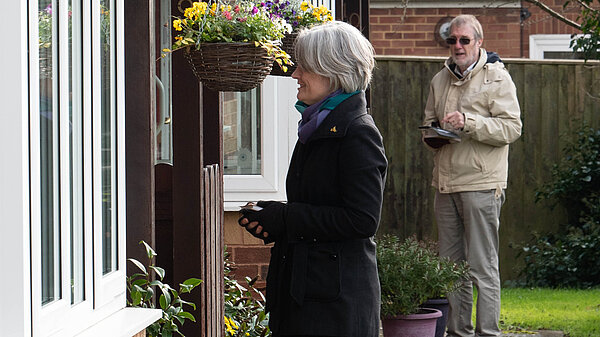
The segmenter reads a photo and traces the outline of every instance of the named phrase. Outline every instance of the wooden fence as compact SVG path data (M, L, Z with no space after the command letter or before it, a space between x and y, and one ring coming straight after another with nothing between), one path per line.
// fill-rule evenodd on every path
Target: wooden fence
M532 231L543 232L555 231L566 220L565 212L558 208L550 210L547 204L535 202L535 189L549 179L551 167L561 156L561 150L569 138L569 133L585 122L596 128L600 128L600 100L594 97L600 97L600 64L585 65L580 61L544 61L517 59L506 59L505 63L517 87L523 125L523 135L511 145L509 157L509 177L506 202L502 209L500 233L500 267L503 281L514 279L520 262L516 257L517 250L511 246L530 240ZM422 145L420 132L416 127L421 126L431 78L443 67L444 58L390 57L379 57L371 89L371 112L383 136L389 162L380 233L395 233L403 237L415 234L420 238L436 238L436 230L433 216L433 203L434 191L431 185L433 154Z

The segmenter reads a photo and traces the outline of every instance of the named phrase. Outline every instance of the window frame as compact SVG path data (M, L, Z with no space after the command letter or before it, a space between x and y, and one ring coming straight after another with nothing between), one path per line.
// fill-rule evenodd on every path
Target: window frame
M114 173L117 237L117 270L106 275L102 274L102 216L100 120L100 108L92 102L100 100L100 0L81 2L81 72L82 87L80 100L83 132L83 153L82 158L84 189L82 200L73 201L83 203L84 239L84 300L71 306L70 271L70 233L69 130L68 45L68 16L67 1L54 0L58 7L58 46L53 46L58 52L57 71L53 72L53 77L60 76L54 82L58 89L57 108L60 112L59 137L59 176L60 206L60 226L61 298L45 306L41 302L41 281L40 176L39 86L38 20L38 1L31 1L28 8L30 37L29 82L29 149L30 185L29 189L30 207L29 229L31 237L31 273L30 277L31 287L31 327L33 336L49 336L54 334L72 336L89 328L125 307L126 298L125 209L125 190L124 65L123 0L111 0L111 58L111 81L114 88L111 101L111 113L115 114Z
M573 50L570 46L571 39L581 36L572 37L572 34L533 34L529 36L529 59L541 60L544 59L544 52L572 52Z
M226 211L239 211L239 206L248 201L267 200L286 201L285 186L285 180L289 163L297 137L297 124L301 116L294 107L296 101L297 85L296 80L290 77L272 76L267 76L261 87L260 93L261 133L261 175L224 175L224 194L225 202L224 206Z

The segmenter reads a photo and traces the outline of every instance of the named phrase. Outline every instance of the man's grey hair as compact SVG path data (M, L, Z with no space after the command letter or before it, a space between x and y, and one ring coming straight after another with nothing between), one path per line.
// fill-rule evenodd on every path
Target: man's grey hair
M371 81L373 69L375 65L374 50L370 42L362 35L358 29L346 23L338 21L332 21L300 31L296 40L295 51L296 62L306 71L318 74L329 79L332 91L341 88L347 93L359 90L365 90Z
M474 32L474 39L480 40L484 38L482 26L475 16L466 14L455 17L450 23L450 31L452 28L462 26L466 24L472 27Z

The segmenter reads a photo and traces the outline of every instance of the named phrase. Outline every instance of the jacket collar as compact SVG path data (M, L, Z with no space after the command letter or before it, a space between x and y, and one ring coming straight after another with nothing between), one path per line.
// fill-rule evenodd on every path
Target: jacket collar
M452 61L452 57L449 57L445 62L445 66L452 76L457 80L468 80L482 69L487 62L488 54L484 48L480 48L480 53L479 58L477 62L471 71L463 78L459 78L457 74L453 71L456 66L456 64Z
M364 91L361 92L350 97L340 103L337 107L333 109L313 134L308 140L307 143L317 139L343 137L345 135L350 124L354 119L366 114L366 100Z

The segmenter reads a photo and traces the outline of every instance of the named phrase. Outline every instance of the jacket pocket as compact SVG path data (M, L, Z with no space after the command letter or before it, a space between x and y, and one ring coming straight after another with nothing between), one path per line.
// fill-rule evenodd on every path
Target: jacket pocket
M326 301L333 301L337 299L341 292L341 263L340 248L335 245L329 244L318 244L309 248L307 265L306 292L305 298L309 300L325 302Z

